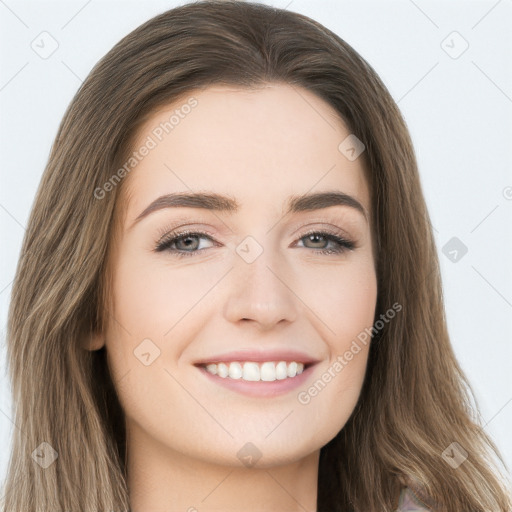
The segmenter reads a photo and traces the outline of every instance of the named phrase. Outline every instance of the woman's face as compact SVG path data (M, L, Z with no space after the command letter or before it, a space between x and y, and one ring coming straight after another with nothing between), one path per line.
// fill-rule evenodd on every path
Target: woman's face
M108 331L103 333L113 380L124 410L131 443L162 456L183 456L223 465L255 464L262 468L299 460L324 446L345 425L358 400L366 368L368 347L358 336L373 325L377 288L371 239L369 191L363 173L363 165L349 132L328 104L306 90L282 84L249 90L216 86L193 94L151 116L140 129L134 146L136 165L126 177L128 190L123 190L126 212L119 241L112 256L113 292ZM191 196L198 193L211 195L210 200L178 198L176 194ZM296 366L290 362L307 363L304 371L292 378ZM227 365L209 366L217 375L208 372L200 364L223 362ZM332 195L305 200L307 196L328 192ZM172 241L182 231L193 233ZM278 363L275 376L271 362Z

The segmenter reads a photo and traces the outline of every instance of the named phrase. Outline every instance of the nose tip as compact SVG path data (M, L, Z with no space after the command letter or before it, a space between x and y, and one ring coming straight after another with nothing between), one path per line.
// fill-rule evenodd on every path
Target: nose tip
M284 321L293 322L297 316L296 307L293 295L288 286L284 285L281 278L277 278L269 269L263 268L264 275L253 275L247 279L241 279L235 286L238 293L232 293L226 302L225 316L229 321L246 323L253 322L259 324L261 329L267 330Z

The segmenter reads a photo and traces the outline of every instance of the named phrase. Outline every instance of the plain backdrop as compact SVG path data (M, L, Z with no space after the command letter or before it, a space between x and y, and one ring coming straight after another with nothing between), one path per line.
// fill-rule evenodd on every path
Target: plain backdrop
M418 160L422 184L435 232L442 273L449 330L456 355L475 392L485 428L501 450L508 467L512 467L512 226L512 4L511 0L458 2L409 0L371 2L278 0L264 3L308 15L341 36L377 71L401 110L410 131ZM11 447L10 441L14 428L5 357L5 332L12 282L30 209L59 124L67 106L94 64L121 38L154 15L187 2L163 1L64 1L60 2L0 0L1 73L0 78L0 215L1 237L0 295L0 484L4 479Z

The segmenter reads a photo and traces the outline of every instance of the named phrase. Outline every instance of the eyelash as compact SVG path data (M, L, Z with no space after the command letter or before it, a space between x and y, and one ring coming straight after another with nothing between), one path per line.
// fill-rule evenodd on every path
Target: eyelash
M205 250L205 249L190 251L182 251L175 249L168 249L171 245L180 240L187 237L199 236L208 238L213 241L210 233L201 231L186 231L169 233L161 238L154 250L157 252L167 251L180 258L192 256ZM328 231L311 230L301 236L298 240L301 240L313 234L323 236L328 242L332 241L338 244L338 249L310 249L316 254L327 255L340 254L348 250L353 250L355 247L355 243L336 234Z

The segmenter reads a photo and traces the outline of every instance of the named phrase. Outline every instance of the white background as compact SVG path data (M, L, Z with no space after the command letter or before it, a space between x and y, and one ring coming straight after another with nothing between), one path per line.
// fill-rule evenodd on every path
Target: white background
M459 2L410 0L371 2L277 0L262 2L311 16L343 38L373 66L397 102L410 130L417 155L423 188L433 223L441 265L449 330L458 360L471 381L488 432L500 448L508 466L512 468L512 247L512 72L512 0ZM0 484L5 476L13 428L10 393L5 360L5 329L12 282L29 213L60 119L79 86L94 65L119 39L153 16L179 4L173 1L71 1L61 2L0 0L1 73L0 78L0 215L1 237L0 297ZM48 59L42 59L30 45L45 30L58 42L58 48ZM455 236L468 247L468 253L454 263L443 252L444 245ZM451 33L456 30L470 46L457 58L451 58L463 49L463 40Z

